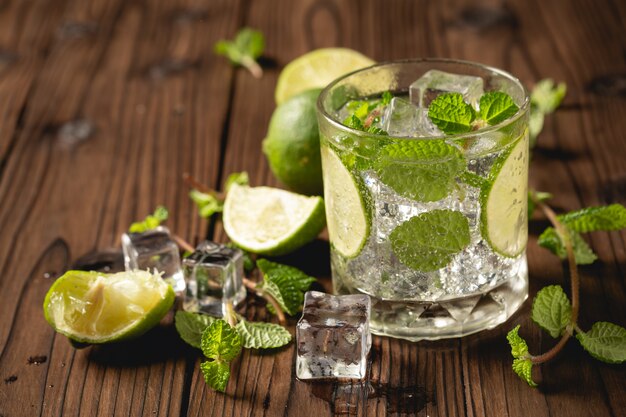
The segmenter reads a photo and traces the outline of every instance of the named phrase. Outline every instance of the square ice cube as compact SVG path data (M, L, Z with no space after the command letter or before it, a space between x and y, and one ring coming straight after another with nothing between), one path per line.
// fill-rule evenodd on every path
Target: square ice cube
M160 226L142 233L126 233L122 235L122 245L124 256L125 270L148 270L151 272L155 270L162 273L163 278L172 285L174 291L179 292L185 290L185 284L180 262L179 248L175 242L171 239L169 230L166 227Z
M405 99L394 97L386 108L381 119L381 128L387 132L390 136L403 137L419 137L438 136L440 133L436 127L429 120L424 119L423 110Z
M480 98L483 94L483 79L479 77L449 73L437 70L430 70L417 80L410 85L409 93L411 102L422 109L427 109L430 104L438 95L448 92L457 92L462 94L466 102L470 104L477 110Z
M183 303L183 309L191 311L201 311L214 316L223 316L225 304L230 302L235 306L245 298L246 291L243 285L243 254L241 250L224 245L208 241L200 243L192 254L183 260L183 269L187 288Z
M369 296L365 295L353 295L335 296L315 291L309 291L305 295L303 314L297 325L296 333L297 345L297 357L296 370L298 379L345 378L363 379L366 374L367 358L371 345L371 337L369 329L369 323L371 304Z

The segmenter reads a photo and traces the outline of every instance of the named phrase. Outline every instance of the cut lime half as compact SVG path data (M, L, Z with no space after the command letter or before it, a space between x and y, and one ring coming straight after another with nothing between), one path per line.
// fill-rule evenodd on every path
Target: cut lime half
M506 257L515 257L522 253L526 246L528 234L527 221L527 207L528 157L528 137L526 133L513 147L511 151L495 163L491 171L488 184L483 188L481 201L482 205L482 234L494 251Z
M331 244L342 255L348 258L355 257L362 249L367 239L369 232L369 224L366 217L364 203L354 178L341 161L337 154L327 146L321 146L321 153L323 169L324 194L326 202L326 210L329 236Z
M322 48L307 53L290 62L282 71L278 79L275 94L276 103L280 104L298 93L315 88L323 88L338 77L361 68L373 65L374 61L358 52L347 48Z
M324 203L322 197L309 197L275 188L267 187L251 187L233 184L230 188L225 201L223 215L224 230L232 241L242 248L250 252L271 256L283 255L293 251L314 239L325 226Z
M175 298L174 290L159 275L144 271L123 272L112 274L105 274L96 272L68 271L54 282L47 294L44 303L44 315L49 324L58 332L77 342L95 344L118 341L139 336L159 323L172 306Z

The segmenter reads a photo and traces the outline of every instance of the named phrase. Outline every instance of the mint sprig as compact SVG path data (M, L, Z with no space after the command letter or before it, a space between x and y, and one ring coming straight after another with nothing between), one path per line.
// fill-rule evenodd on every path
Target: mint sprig
M230 174L224 183L224 187L225 193L221 193L211 189L203 184L202 184L188 174L183 177L192 189L189 193L190 199L196 204L199 216L203 218L208 218L217 213L221 213L223 210L225 195L233 184L244 185L248 185L249 181L248 173L244 171Z
M256 264L263 275L263 281L256 285L258 288L268 293L275 298L282 309L289 315L295 315L301 310L304 299L304 294L316 279L307 275L296 268L272 262L265 259L259 259ZM268 309L271 313L276 314L273 305L268 305Z
M206 328L202 334L201 345L202 352L209 360L201 363L200 367L206 382L210 387L218 391L224 392L230 376L230 362L238 356L242 348L242 342L241 337L236 330L223 320L220 319L215 321Z
M250 28L243 28L238 32L233 40L220 40L214 46L214 51L216 54L226 56L233 64L240 65L248 69L255 78L260 78L263 74L263 70L256 60L262 55L265 47L265 40L263 34L259 31L254 30Z
M167 209L163 206L158 206L155 210L153 214L147 216L143 221L137 222L132 223L129 229L129 233L142 233L155 228L159 226L163 221L167 220L169 214Z
M538 385L532 380L532 362L530 358L526 341L518 335L520 324L507 333L507 339L511 348L511 352L514 359L512 367L515 373L523 380L533 387Z
M175 315L175 327L178 333L183 340L190 345L196 348L201 348L202 335L205 329L218 319L205 314L195 313L184 311L177 311Z
M428 116L433 123L443 132L447 134L459 134L468 132L472 130L472 124L476 118L476 111L469 104L465 102L462 94L458 93L443 93L434 99L430 104L428 110Z

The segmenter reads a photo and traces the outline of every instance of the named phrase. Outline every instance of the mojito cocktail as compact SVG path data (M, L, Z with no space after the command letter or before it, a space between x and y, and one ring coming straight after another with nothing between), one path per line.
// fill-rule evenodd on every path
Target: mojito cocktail
M332 83L321 93L318 104L326 211L331 248L331 261L334 291L339 294L368 294L372 299L371 328L374 333L413 340L455 337L494 327L512 315L527 297L528 283L525 249L527 240L528 126L529 98L517 79L502 71L472 63L441 60L420 60L382 64L352 73Z

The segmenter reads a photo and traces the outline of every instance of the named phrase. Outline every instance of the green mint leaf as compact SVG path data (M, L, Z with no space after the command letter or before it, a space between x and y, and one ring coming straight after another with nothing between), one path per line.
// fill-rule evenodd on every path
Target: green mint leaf
M203 314L189 312L180 310L175 313L175 327L178 333L183 340L190 345L196 348L201 348L202 333L216 320L216 318Z
M352 114L345 119L343 123L346 126L356 130L365 131L365 128L360 118L354 114Z
M219 213L223 211L223 201L216 197L215 195L201 192L195 189L192 189L189 194L189 196L196 205L198 209L199 216L203 218L208 218L214 214Z
M237 34L235 38L234 43L239 51L243 54L255 59L262 55L265 47L265 40L263 34L259 31L254 30L250 28L242 28Z
M410 140L387 145L380 151L379 156L375 162L375 169L381 181L394 189L397 193L420 202L436 201L442 199L455 189L457 184L455 179L464 169L466 164L463 156L458 149L442 140Z
M598 231L614 231L626 228L626 207L619 204L613 204L608 206L591 207L558 216L559 220L565 224L570 229L580 233L584 233Z
M248 173L244 171L245 172L234 173L230 174L227 178L225 182L224 189L226 193L227 193L233 184L241 185L245 186L249 185L249 178Z
M387 91L383 93L381 97L381 103L382 105L386 105L390 104L390 103L393 98L393 96L391 92L389 91Z
M168 210L162 206L158 206L152 215L148 215L144 220L140 222L133 222L129 228L129 233L142 233L155 228L159 226L163 221L167 220L168 216Z
M539 112L544 114L553 112L561 103L566 93L567 89L565 83L559 83L557 86L552 79L545 79L538 82L533 89L531 93L531 103Z
M567 296L564 292L561 286L556 285L553 285L542 288L538 293L533 302L531 319L534 321L554 338L559 337L563 332L571 319L571 305Z
M304 294L316 279L293 267L276 263L263 259L258 259L257 265L263 274L263 281L259 284L260 288L269 293L276 299L284 311L290 315L294 315L301 310L304 299ZM272 306L268 304L268 310L274 313Z
M445 93L440 95L431 102L428 109L428 116L435 125L442 131L447 134L458 134L468 132L472 129L472 123L476 117L476 112L471 106L464 101L462 94L458 93Z
M230 376L230 370L229 363L222 361L205 361L200 364L201 371L208 386L217 391L224 393Z
M246 67L255 77L259 78L262 74L262 69L256 61L257 58L262 55L265 45L264 37L261 32L253 30L249 28L244 28L239 31L233 41L223 40L218 41L214 46L214 53L225 56L234 64Z
M531 387L537 387L537 384L533 381L532 376L532 361L529 359L514 359L513 362L512 367L515 373L524 381Z
M223 361L230 361L239 355L242 347L241 337L237 331L222 319L218 319L209 325L203 332L201 342L201 348L204 354L208 358Z
M512 356L516 359L525 359L529 358L527 342L519 335L520 324L516 326L507 333L507 339L511 348Z
M580 265L585 265L593 263L598 258L579 233L569 230L569 233L572 240L572 244L576 263ZM562 239L553 227L549 227L539 236L538 243L539 245L549 250L562 259L567 259L567 252Z
M283 327L277 324L261 322L255 322L241 321L235 326L242 339L243 347L247 348L262 349L276 348L288 344L291 340L291 334Z
M489 180L470 171L464 171L459 174L459 179L463 182L473 187L479 188L481 189L490 185Z
M366 129L367 133L370 133L378 135L388 135L388 133L384 130L380 128L374 126L370 126L370 127Z
M626 362L626 329L620 326L607 322L595 322L589 332L578 332L576 337L584 348L595 358L601 361L614 364Z
M519 108L508 94L501 92L487 92L480 99L480 117L490 125L495 125L502 122L516 114L518 112Z
M536 191L529 191L528 196L528 218L529 220L532 216L536 208L535 203L532 197L532 194L534 194L535 198L542 202L544 202L552 198L552 194L546 192Z
M469 224L467 218L458 211L446 210L433 210L414 217L396 227L391 233L389 237L394 253L403 264L413 269L425 272L434 271L447 265L451 260L453 256L465 248L470 242Z

